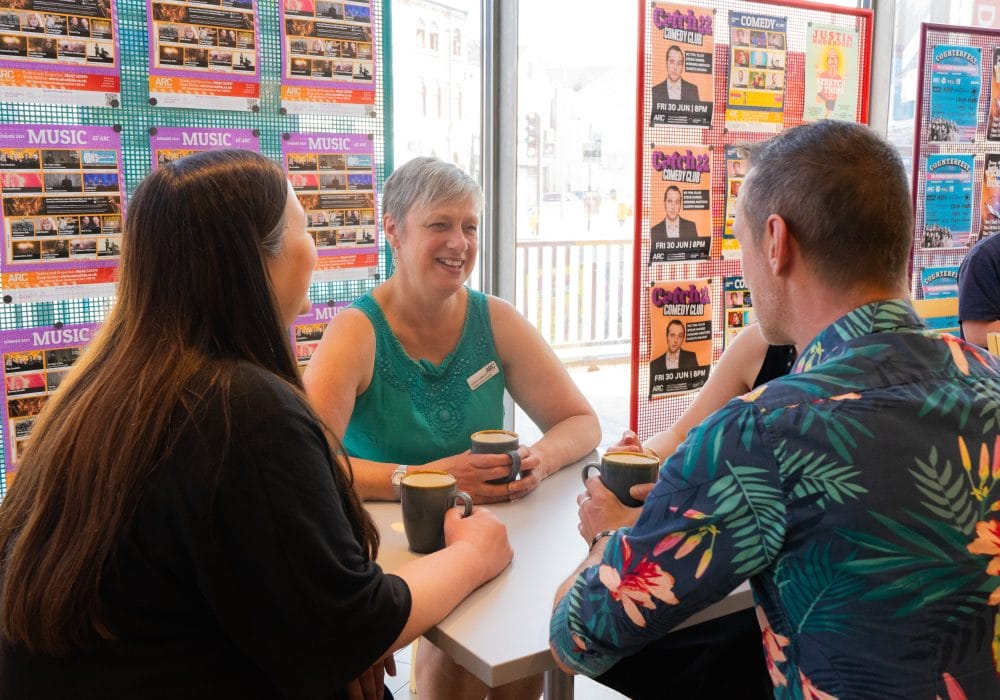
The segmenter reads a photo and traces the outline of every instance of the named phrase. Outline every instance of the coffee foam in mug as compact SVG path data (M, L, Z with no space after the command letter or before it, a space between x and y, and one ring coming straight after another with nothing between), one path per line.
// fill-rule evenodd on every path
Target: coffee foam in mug
M405 476L401 482L409 487L430 488L437 488L450 486L456 482L455 476L447 473L425 472L416 472Z
M605 455L605 460L617 463L631 465L648 466L656 460L648 455L636 453L611 453Z
M473 438L476 442L485 443L506 443L517 437L513 434L501 431L491 432L482 431L474 434Z

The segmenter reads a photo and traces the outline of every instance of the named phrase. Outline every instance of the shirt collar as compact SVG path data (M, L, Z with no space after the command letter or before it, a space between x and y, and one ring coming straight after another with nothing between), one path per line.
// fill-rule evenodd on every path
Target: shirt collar
M809 370L841 351L854 339L871 334L890 332L908 328L917 329L925 328L924 322L914 310L907 299L889 299L869 303L856 308L838 319L822 331L806 346L793 367L791 373L796 374Z

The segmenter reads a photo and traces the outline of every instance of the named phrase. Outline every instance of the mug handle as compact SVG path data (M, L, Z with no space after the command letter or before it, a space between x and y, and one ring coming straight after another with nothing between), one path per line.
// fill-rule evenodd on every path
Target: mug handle
M521 458L517 449L505 453L512 459L509 477L504 481L514 481L519 476L521 467Z
M462 502L464 509L461 517L464 518L469 517L473 511L473 505L472 498L466 492L458 491L454 498L453 507L458 506L458 501Z
M582 479L585 486L588 479L592 475L589 473L592 468L597 470L598 474L601 475L600 467L600 463L595 462L592 462L585 464L582 470Z

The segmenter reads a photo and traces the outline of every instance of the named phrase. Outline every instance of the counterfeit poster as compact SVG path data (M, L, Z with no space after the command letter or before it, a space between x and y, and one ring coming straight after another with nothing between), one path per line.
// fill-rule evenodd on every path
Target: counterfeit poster
M721 244L721 259L738 259L741 255L739 244L734 235L732 229L735 218L736 208L736 201L739 191L749 167L748 155L745 149L735 146L729 145L725 147L726 190L724 229Z
M929 249L963 248L967 246L971 230L974 160L973 154L932 154L927 157L927 165L924 210L926 214L922 248Z
M856 120L858 95L859 35L856 29L837 26L809 23L806 38L805 83L803 121L813 121L823 119Z
M653 3L650 44L652 52L650 125L710 127L712 123L714 104L714 9L669 3Z
M236 129L189 127L155 127L150 129L150 152L152 163L154 169L191 154L208 150L229 149L239 149L260 152L258 136L251 129Z
M117 30L117 14L115 0L6 0L0 8L0 101L37 104L107 107L118 107L120 102L120 54Z
M750 292L746 287L743 276L735 276L723 278L723 292L724 330L723 341L725 346L740 332L755 321Z
M282 66L281 99L282 109L288 113L367 117L371 115L374 106L375 70L372 14L370 0L283 0L280 5L281 62Z
M148 24L149 66L149 102L153 106L257 112L260 107L260 47L255 0L162 1L146 0Z
M981 203L981 212L979 232L979 239L1000 232L1000 154L987 153L985 157Z
M0 191L5 245L0 263L0 278L4 289L17 303L50 300L62 296L60 289L82 285L91 285L81 296L113 296L122 232L122 192L121 147L119 134L113 127L0 124Z
M69 324L59 327L39 327L0 331L0 348L2 348L5 395L2 409L5 453L6 483L8 490L29 440L35 419L51 394L55 392L96 331L98 324Z
M730 63L726 117L726 129L776 133L782 129L784 117L784 97L787 37L786 33L787 19L783 17L774 17L730 11L729 17Z
M347 302L331 302L325 303L314 303L308 313L298 316L292 326L291 331L292 344L300 371L304 370L315 351L327 326L334 317L350 304Z
M650 191L650 264L657 263L709 259L712 234L711 201L711 147L654 146L650 153L651 180Z
M315 240L319 258L313 279L320 281L355 279L374 279L378 269L378 253L376 241L374 147L370 135L351 134L303 133L299 134L286 134L282 141L282 154L289 179L306 213L307 229Z
M930 105L929 142L973 142L976 136L978 107L981 82L981 49L977 47L953 45L935 45L932 51L931 92Z
M650 333L649 398L653 399L701 388L708 378L712 357L712 299L710 279L656 282L649 290Z
M925 267L920 270L920 277L921 289L924 299L956 298L958 294L958 265L947 266ZM959 327L958 315L948 316L931 317L924 319L929 328L937 330L953 329Z

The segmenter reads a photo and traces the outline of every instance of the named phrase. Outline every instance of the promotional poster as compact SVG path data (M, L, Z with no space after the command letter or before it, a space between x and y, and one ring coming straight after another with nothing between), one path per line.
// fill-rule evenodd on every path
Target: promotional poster
M654 146L650 153L651 175L649 221L650 248L649 263L671 262L708 259L711 246L711 147Z
M937 45L933 47L929 132L929 142L974 142L978 123L977 117L981 83L981 49L977 47L952 45Z
M298 365L301 371L305 368L315 351L329 322L341 311L348 306L349 302L314 303L308 313L297 317L291 328L291 339Z
M6 0L0 8L0 101L35 104L118 107L120 103L120 50L118 38L116 1L112 0Z
M989 97L988 121L986 139L994 141L1000 141L1000 47L994 47L992 54L991 87Z
M785 97L785 75L787 63L787 18L775 17L729 11L730 64L726 118L726 127L731 130L777 133L783 128Z
M656 399L702 387L708 377L712 360L712 292L709 278L663 282L657 282L648 290L651 338L649 352L649 399Z
M285 135L281 143L284 163L291 183L306 213L307 229L316 242L318 260L314 281L326 281L353 279L373 279L378 271L378 258L375 201L374 147L369 135L357 134L302 133Z
M930 154L927 158L925 197L925 222L922 248L929 249L963 248L967 246L971 230L972 222L974 156L970 154Z
M149 42L149 102L153 106L257 112L260 107L260 41L255 0L176 1L146 0Z
M987 153L985 156L983 177L979 234L979 239L1000 232L1000 154Z
M809 23L806 39L805 79L803 121L813 121L821 119L836 119L856 122L858 110L858 95L859 35L857 29L837 26Z
M714 10L701 7L667 3L654 3L650 26L651 62L651 110L650 125L710 127L712 123L714 107Z
M239 149L260 152L258 137L250 129L233 129L190 127L155 127L150 130L150 152L153 169L197 152L224 149Z
M724 229L721 244L721 259L738 259L741 255L739 244L734 235L732 229L736 212L736 201L739 191L749 167L748 155L745 149L735 146L725 146L726 188Z
M295 114L325 114L343 116L368 117L374 108L375 80L373 29L371 3L367 0L284 0L280 3L281 57L282 70L281 101L283 110Z
M724 346L728 344L733 338L747 326L755 321L750 292L746 287L743 276L724 277L723 283L724 334L723 338Z
M59 327L39 327L0 331L0 347L2 347L5 396L2 407L6 471L6 483L9 488L29 439L35 418L80 355L81 349L91 341L99 324L69 324Z
M5 246L0 263L0 277L4 290L17 302L52 300L61 296L60 289L93 284L79 294L88 296L111 296L114 292L115 271L120 254L122 227L123 180L121 166L121 145L119 133L113 127L89 126L1 124L0 129L0 193Z

